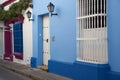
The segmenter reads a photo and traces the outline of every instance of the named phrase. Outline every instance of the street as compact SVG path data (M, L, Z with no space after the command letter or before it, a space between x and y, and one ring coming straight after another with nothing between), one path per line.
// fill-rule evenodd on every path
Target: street
M29 78L16 73L9 70L7 70L4 68L0 66L0 80L33 80Z

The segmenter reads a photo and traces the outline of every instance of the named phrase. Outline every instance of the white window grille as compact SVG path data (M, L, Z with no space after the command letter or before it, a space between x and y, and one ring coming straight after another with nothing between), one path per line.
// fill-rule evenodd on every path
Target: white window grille
M80 61L88 62L92 63L96 63L101 64L106 63L108 62L108 58L107 43L107 33L106 12L106 0L77 0L77 30L77 60Z

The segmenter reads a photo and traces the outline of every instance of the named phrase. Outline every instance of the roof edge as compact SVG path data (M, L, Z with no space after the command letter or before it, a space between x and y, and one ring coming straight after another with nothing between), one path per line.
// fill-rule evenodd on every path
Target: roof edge
M2 4L3 6L4 7L10 4L15 1L17 0L9 0L7 1Z

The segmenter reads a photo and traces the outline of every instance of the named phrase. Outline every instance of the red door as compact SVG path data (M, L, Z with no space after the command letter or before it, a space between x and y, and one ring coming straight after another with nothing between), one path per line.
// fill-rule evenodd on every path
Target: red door
M4 41L5 47L4 48L5 52L4 57L5 60L13 61L12 52L12 31L11 33L10 29L5 29L4 34Z

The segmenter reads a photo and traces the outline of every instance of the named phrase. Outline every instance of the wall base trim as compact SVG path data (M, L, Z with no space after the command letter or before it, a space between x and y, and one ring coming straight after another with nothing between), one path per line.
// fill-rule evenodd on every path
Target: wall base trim
M120 72L117 72L109 71L108 74L109 75L108 80L120 80Z
M108 76L107 72L109 71L109 65L107 64L96 64L83 62L79 62L77 61L73 63L69 63L61 62L53 60L49 60L49 62L48 66L49 72L55 73L57 74L71 78L75 80L108 80Z

